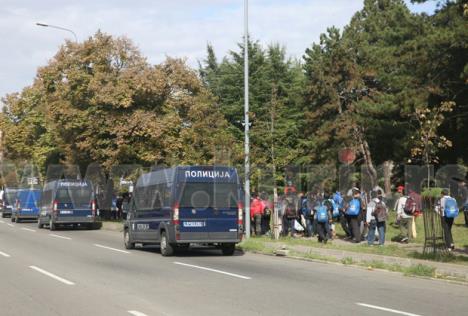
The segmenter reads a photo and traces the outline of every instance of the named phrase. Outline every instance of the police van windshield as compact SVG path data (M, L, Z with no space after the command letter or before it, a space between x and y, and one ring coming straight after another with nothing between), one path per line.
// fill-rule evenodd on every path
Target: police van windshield
M179 205L181 207L206 208L212 207L213 208L232 208L237 207L237 185L233 183L195 183L191 182L189 183L185 183Z
M88 187L64 187L57 190L56 196L56 200L60 203L69 203L82 206L85 205L89 205L92 198L92 190Z

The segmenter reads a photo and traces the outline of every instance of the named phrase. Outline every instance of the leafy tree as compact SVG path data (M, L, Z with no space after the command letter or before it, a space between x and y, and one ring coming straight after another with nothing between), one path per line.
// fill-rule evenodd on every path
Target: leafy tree
M54 153L60 153L59 161L85 166L91 162L99 162L109 169L114 164L136 163L147 165L155 163L208 163L213 160L215 147L220 144L232 143L232 137L226 132L227 124L216 106L212 96L199 79L196 72L188 68L182 60L168 58L163 64L151 66L127 38L114 38L98 31L94 36L82 43L66 42L47 66L39 69L34 85L19 95L8 96L6 100L7 108L2 117L6 135L7 153L12 158L29 158L34 152L34 148L28 149L31 142L42 149L36 154L41 156L41 166ZM32 126L19 135L13 132L26 126Z
M299 155L296 149L299 136L299 127L301 123L301 113L303 78L301 66L298 62L287 58L285 48L277 44L270 45L264 50L259 42L253 42L248 40L249 56L249 84L250 96L249 100L251 128L251 159L255 164L266 165L277 165L281 168L297 159ZM222 112L231 126L230 131L241 143L243 139L243 120L244 98L243 94L244 58L244 46L239 43L239 52L232 51L217 65L212 46L208 46L207 57L201 65L199 72L205 83L217 98Z

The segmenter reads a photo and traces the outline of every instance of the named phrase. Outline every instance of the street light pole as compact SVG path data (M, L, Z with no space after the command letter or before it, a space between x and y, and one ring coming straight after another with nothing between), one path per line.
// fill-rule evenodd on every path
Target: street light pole
M37 26L46 27L54 28L57 29L65 31L72 33L75 39L75 42L78 42L77 36L76 36L75 32L70 29L58 26L42 23L36 23Z
M248 49L248 0L244 0L244 106L245 148L245 185L244 189L245 195L245 222L246 238L250 238L250 159L249 155L250 150L249 141L249 69L248 56L249 58Z

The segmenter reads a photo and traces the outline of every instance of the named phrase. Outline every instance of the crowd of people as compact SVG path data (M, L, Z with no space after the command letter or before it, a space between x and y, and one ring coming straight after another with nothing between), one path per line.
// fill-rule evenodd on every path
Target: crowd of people
M369 192L362 192L357 186L344 193L337 191L318 190L309 192L296 192L294 187L290 186L285 189L284 194L279 197L275 208L266 193L252 194L251 209L251 232L255 235L271 234L272 218L273 213L278 211L279 227L282 236L301 237L317 237L319 242L325 243L336 238L336 225L340 225L344 234L343 239L355 243L365 242L369 245L377 244L381 246L385 245L387 226L392 213L392 224L400 227L400 235L396 241L403 243L410 243L417 235L415 218L422 215L422 199L420 194L411 189L405 190L404 186L398 186L396 192L387 198L381 188L377 187ZM462 184L463 189L459 201L450 195L448 189L443 189L440 197L437 201L434 211L440 215L447 249L451 251L455 248L451 230L455 218L459 214L459 210L463 210L466 225L468 228L468 190L463 182Z

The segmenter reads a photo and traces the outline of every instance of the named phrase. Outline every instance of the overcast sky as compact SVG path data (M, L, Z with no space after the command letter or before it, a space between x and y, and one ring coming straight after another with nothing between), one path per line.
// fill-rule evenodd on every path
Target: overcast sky
M0 39L2 44L0 51L0 98L7 93L20 91L24 87L31 84L36 72L37 67L45 65L65 39L73 39L73 35L64 31L36 26L36 21L64 27L74 30L80 42L94 34L98 29L116 36L124 35L132 39L151 63L161 63L166 56L185 57L189 65L194 66L205 57L207 43L212 43L219 58L223 56L231 49L236 49L236 43L242 40L243 30L243 0L77 0L73 1L61 0L0 0ZM258 39L264 44L278 42L286 46L290 56L301 58L306 48L319 39L319 35L328 27L334 25L340 28L347 24L354 13L362 8L363 0L250 0L250 33L253 39ZM416 12L433 12L435 4L431 3L420 5L412 5L411 9Z

